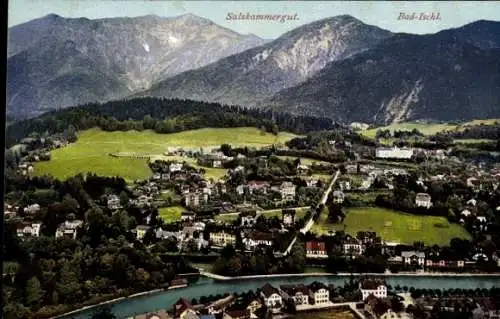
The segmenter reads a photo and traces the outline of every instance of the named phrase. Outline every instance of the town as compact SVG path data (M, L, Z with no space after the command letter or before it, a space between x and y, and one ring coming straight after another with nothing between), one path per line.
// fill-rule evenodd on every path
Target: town
M51 136L22 139L17 152L11 150L7 157L8 174L4 212L11 249L7 252L12 255L23 248L45 260L44 273L53 271L59 245L76 248L80 255L64 258L63 267L70 278L84 270L74 258L91 258L91 247L103 249L100 265L118 249L123 259L120 266L110 258L107 268L117 270L115 275L100 273L107 278L127 273L135 290L115 287L124 293L176 286L180 274L195 273L217 280L267 275L294 274L381 274L385 275L486 274L500 272L500 249L497 235L500 206L500 166L489 158L479 161L449 141L453 136L438 135L427 138L417 131L377 131L374 138L364 138L358 125L293 138L285 143L251 148L223 144L217 147L184 148L171 146L162 154L123 152L108 153L109 158L123 159L130 158L147 160L151 174L147 179L128 182L120 177L106 177L93 174L76 175L63 182L46 175L37 174L37 163L52 161L50 152L72 147L79 140L73 130ZM52 287L46 301L51 305L74 303L73 289L65 282ZM273 288L267 285L262 291L273 291L280 297L298 293L308 296L322 285L311 287ZM147 252L152 262L138 267L128 266L131 250ZM22 267L12 260L3 274L14 281ZM367 302L374 298L385 298L387 294L369 296L361 290L362 297L351 302ZM36 277L27 278L26 289L41 285ZM310 303L293 298L297 310ZM92 287L93 292L106 291L104 282L102 288ZM87 294L91 291L82 286L79 294ZM386 140L398 138L390 148ZM158 262L168 267L160 270ZM393 311L401 312L405 309L399 307ZM328 295L323 301L330 305ZM183 308L192 309L188 302Z

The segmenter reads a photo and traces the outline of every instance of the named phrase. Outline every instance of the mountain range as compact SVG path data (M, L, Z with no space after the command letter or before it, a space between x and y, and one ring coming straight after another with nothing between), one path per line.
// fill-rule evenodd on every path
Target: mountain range
M268 42L254 35L242 35L217 25L209 20L189 14L171 18L163 18L156 16L148 16L133 18L115 18L92 20L84 18L68 19L53 14L10 28L8 32L7 90L8 102L8 115L15 118L31 117L49 109L63 108L89 102L123 98L141 90L149 88L153 83L190 69L204 66L225 57Z
M450 121L497 117L500 113L500 22L479 21L459 29L447 30L431 35L398 34L382 42L375 48L348 59L330 64L306 81L295 87L281 91L265 102L272 108L293 113L329 117L339 121L357 121L384 124L413 120L435 120ZM493 35L484 38L480 35Z
M296 28L271 41L251 35L242 35L217 25L209 20L188 14L170 19L153 16L91 20L83 18L71 19L50 15L9 29L8 68L8 116L18 119L35 116L47 110L91 102L142 96L190 99L301 114L326 116L341 122L360 121L371 123L387 123L421 119L436 120L453 120L500 116L500 22L479 21L457 28L426 35L398 34L365 23L346 15L319 20Z

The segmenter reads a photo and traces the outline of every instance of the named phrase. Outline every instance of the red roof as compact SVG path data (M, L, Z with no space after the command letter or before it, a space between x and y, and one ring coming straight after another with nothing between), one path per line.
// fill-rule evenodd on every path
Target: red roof
M174 310L173 308L174 317L179 317L182 313L188 309L192 309L192 305L184 298L180 298L174 305Z
M308 241L306 244L306 250L309 251L326 251L326 247L324 242L312 241Z
M250 187L265 187L269 185L269 183L264 181L251 181L246 184Z

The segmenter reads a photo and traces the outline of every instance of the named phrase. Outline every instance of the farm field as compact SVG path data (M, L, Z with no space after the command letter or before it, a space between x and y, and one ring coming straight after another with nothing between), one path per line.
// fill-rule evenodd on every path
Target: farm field
M172 207L167 207L159 208L159 216L163 219L165 223L170 223L178 221L181 219L181 215L184 210L184 208L180 206L170 206Z
M40 162L35 164L35 175L50 174L59 179L64 179L77 174L91 172L105 176L120 176L129 181L147 178L151 173L147 163L147 159L113 158L107 154L117 152L131 152L161 155L167 151L169 147L184 147L219 146L223 144L230 144L234 146L246 145L252 147L258 147L284 142L296 136L290 133L281 133L276 136L269 133L264 133L256 128L247 127L243 128L208 128L169 134L159 134L149 131L106 132L99 129L92 129L80 132L78 141L63 148L52 151L52 159L47 162ZM224 170L206 168L207 176L216 178L226 174Z
M349 209L343 224L332 224L327 222L327 213L322 213L317 223L314 224L312 231L316 233L326 233L330 230L344 230L348 233L355 236L358 231L367 230L374 231L382 237L386 242L396 242L406 244L412 244L416 241L421 241L428 245L434 245L447 246L452 238L456 237L461 238L470 239L470 236L464 228L458 225L449 223L444 217L411 215L382 208L374 207L366 207L362 208L353 208Z

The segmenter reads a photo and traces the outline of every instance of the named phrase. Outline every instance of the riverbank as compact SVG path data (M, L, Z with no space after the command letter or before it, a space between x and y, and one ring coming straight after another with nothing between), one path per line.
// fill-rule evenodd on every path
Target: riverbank
M309 273L287 274L254 275L246 276L237 276L233 277L223 276L207 272L202 272L201 275L217 280L242 280L253 279L274 278L299 277L311 277L340 276L344 277L353 276L366 276L389 277L429 277L500 277L500 273L450 273L428 272L423 272L419 273L411 272L387 273L337 273L315 272Z
M348 273L340 274L317 273L297 274L266 275L254 276L230 277L218 276L218 279L206 275L210 273L202 273L196 283L188 285L188 287L170 290L156 289L119 298L115 298L84 307L50 318L79 319L91 319L92 309L100 306L112 304L114 313L120 318L125 318L157 309L161 309L173 304L181 297L190 298L198 298L212 294L237 293L245 292L251 289L255 290L261 288L266 282L276 286L286 284L311 283L316 280L341 287L350 276L384 276L389 284L394 287L398 285L403 286L428 289L481 288L500 287L500 273L492 274L452 274L430 273L366 274L352 274ZM230 279L220 279L221 277Z
M110 300L104 301L91 305L86 306L81 308L52 317L48 319L56 319L66 317L74 314L79 313L103 306L117 303L123 301L135 298L142 296L146 296L167 291L163 288L155 289L126 296L122 297L115 298Z

